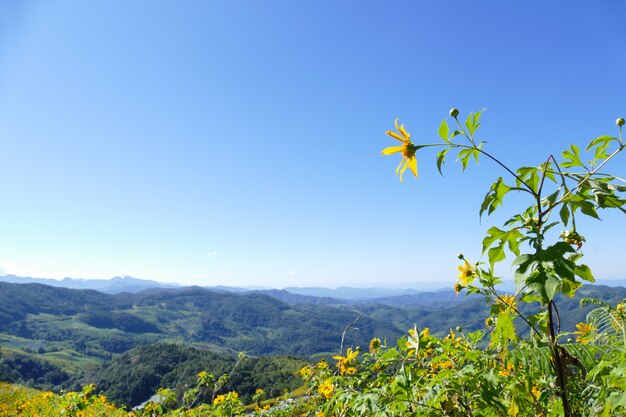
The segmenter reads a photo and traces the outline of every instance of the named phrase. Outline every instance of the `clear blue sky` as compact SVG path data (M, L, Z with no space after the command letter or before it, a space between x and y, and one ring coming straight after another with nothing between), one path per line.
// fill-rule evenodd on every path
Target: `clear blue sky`
M0 272L41 277L108 278L119 274L198 285L335 286L405 285L422 281L440 281L444 286L456 280L457 251L478 258L483 232L501 218L478 222L478 207L492 180L501 173L486 159L463 176L450 159L443 179L436 171L433 153L419 154L420 180L400 183L393 172L399 159L379 155L392 141L383 134L399 116L417 141L434 141L440 121L454 105L464 113L486 107L481 134L492 152L513 165L539 165L548 152L559 153L570 142L582 144L601 134L616 134L615 119L626 114L626 7L623 1L393 1L239 1L117 1L7 1L0 4ZM605 222L585 223L580 231L587 237L586 258L599 278L624 278L626 216L604 214ZM620 159L611 169L626 177L626 160Z

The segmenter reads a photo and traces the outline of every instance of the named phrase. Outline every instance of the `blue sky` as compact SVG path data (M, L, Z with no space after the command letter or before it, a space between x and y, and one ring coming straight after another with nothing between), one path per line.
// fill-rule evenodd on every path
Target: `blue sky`
M419 153L420 179L400 183L393 172L399 159L379 155L392 141L384 135L398 116L417 142L435 140L438 126L453 105L465 113L486 107L481 134L490 151L512 165L539 165L549 153L559 153L571 142L583 145L599 134L617 134L614 119L626 115L626 23L626 7L622 1L569 1L545 2L457 1L337 2L249 1L233 2L186 1L2 2L0 17L0 272L41 277L107 278L119 274L198 285L333 286L408 285L432 280L446 285L456 280L457 251L477 259L484 231L514 212L510 205L500 217L479 222L477 209L492 180L502 174L485 159L461 176L459 166L448 162L444 179L437 173L432 152ZM623 278L625 216L606 213L603 222L583 222L580 232L587 237L586 258L598 278ZM610 166L614 173L626 176L624 158Z

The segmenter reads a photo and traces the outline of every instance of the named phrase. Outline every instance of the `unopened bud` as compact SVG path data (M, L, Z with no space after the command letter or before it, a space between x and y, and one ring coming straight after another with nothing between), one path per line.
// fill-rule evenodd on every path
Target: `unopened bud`
M456 108L452 108L449 112L450 116L454 118L456 118L458 116L459 112L460 111Z
M461 326L457 326L455 330L458 332L462 332L462 328Z
M616 121L616 125L620 127L624 125L625 123L625 119L623 118L618 118Z
M464 255L462 253L458 253L457 256L458 259L462 260L464 259Z

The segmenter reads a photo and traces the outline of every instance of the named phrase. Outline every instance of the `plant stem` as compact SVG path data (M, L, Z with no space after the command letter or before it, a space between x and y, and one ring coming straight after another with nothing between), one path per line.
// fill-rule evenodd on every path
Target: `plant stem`
M567 396L566 383L566 379L562 361L560 355L558 341L555 335L553 313L553 301L550 301L547 306L548 312L548 328L550 347L554 364L555 371L557 378L557 382L559 389L558 394L562 401L564 417L573 417L574 415L570 408Z

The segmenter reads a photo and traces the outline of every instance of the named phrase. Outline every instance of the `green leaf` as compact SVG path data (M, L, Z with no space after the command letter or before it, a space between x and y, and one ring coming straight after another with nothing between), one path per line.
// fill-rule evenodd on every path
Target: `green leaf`
M489 215L495 211L498 206L502 206L504 196L512 189L503 182L503 177L499 177L492 185L483 202L478 216L482 216L483 212L487 211Z
M462 170L464 171L468 165L469 159L473 152L473 149L464 149L459 152L457 159L458 160L462 163Z
M469 132L470 137L472 137L476 128L474 124L474 121L473 114L471 111L465 122L465 124Z
M499 239L501 240L503 236L507 235L505 234L507 233L502 230L501 230L497 227L494 226L487 230L487 235L483 240L483 247L482 252L484 253L495 241Z
M521 233L518 228L509 231L507 235L508 248L511 252L517 256L521 255L520 254L519 247L524 236Z
M495 348L501 348L505 354L508 352L508 344L516 340L516 336L512 313L508 309L497 316L496 325L490 336L491 340L490 347Z
M534 255L524 254L516 257L512 264L512 267L518 267L515 271L514 277L516 285L518 288L526 284L533 265L536 264L536 259Z
M473 123L476 129L480 126L480 122L479 121L482 114L486 109L483 109L475 113L474 114L473 119Z
M440 125L439 129L438 134L445 142L449 143L449 138L448 140L449 132L449 128L446 120L444 119L443 119Z
M578 202L578 204L582 213L599 220L600 219L593 204L587 201L582 201Z
M449 138L450 140L459 135L464 134L464 132L460 130L457 130L453 131Z
M595 282L595 279L592 273L590 268L586 265L582 264L576 266L574 271L576 275L585 280L589 282Z
M564 294L570 298L574 297L577 290L579 288L582 286L582 283L576 281L564 280L561 282L561 286L560 291Z
M562 152L563 158L567 160L563 162L560 165L565 168L569 168L578 166L584 168L585 166L580 158L580 149L576 145L570 144L570 150L566 150Z
M569 218L570 216L570 212L568 208L567 204L564 203L559 212L560 217L565 227L566 226L568 225Z
M617 138L609 136L601 136L592 140L589 144L586 149L586 151L588 151L592 148L597 145L602 145L606 147L613 141L619 142Z
M439 173L443 176L442 170L442 166L444 162L446 155L451 149L452 148L446 148L438 153L437 156L436 163L437 161L437 166Z
M555 226L559 224L561 224L557 221L550 223L549 224L544 226L543 229L544 233L545 232L549 230Z
M542 199L542 203L546 206L549 206L555 204L560 193L560 189ZM550 204L545 204L548 203Z
M493 247L492 248L488 250L488 256L490 264L493 270L493 265L496 263L501 261L505 259L504 244L504 242L501 242L500 245Z
M516 171L521 180L523 180L532 190L536 192L538 188L540 181L540 177L539 173L540 169L536 167L520 167ZM522 186L522 181L516 179L517 186Z

